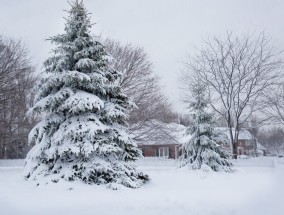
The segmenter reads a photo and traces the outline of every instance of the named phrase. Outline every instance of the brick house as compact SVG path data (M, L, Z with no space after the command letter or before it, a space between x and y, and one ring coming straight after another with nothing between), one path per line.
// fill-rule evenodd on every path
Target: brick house
M259 143L249 131L245 130L241 130L239 133L238 141L238 145L237 147L238 151L238 155L242 155L253 156L255 155L255 149L256 147L257 154L260 155L266 155L267 153L267 149ZM229 140L229 135L228 128L222 127L218 127L217 129L224 133L224 138L228 139L226 140L227 144L224 145L224 148L231 152L231 146Z
M138 146L140 150L141 150L144 157L159 157L173 159L177 159L179 156L179 149L181 145L184 135L186 127L182 125L174 123L172 123L168 125L168 126L173 129L169 129L172 131L168 136L163 142L152 142L138 143Z
M138 144L138 146L141 150L144 157L159 157L172 159L176 159L179 157L181 144L184 140L189 138L184 136L186 127L178 124L173 124L170 126L176 126L176 130L170 134L172 138L168 138L167 142L159 143L148 143ZM238 155L245 155L250 156L255 155L255 144L257 144L257 150L259 154L264 155L267 153L265 148L261 144L257 143L252 134L248 130L244 130L239 133ZM223 139L226 143L221 145L231 153L231 146L229 142L229 134L226 128L222 128L218 127L220 128L216 128L224 133Z
M177 159L179 156L179 146L180 148L181 144L155 144L153 145L139 145L139 147L142 151L143 156L146 157L160 157L172 159Z

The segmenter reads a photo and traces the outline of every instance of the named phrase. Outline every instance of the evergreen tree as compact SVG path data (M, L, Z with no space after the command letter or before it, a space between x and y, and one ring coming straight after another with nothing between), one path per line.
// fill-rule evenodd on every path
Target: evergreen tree
M35 145L28 155L26 161L26 179L37 180L44 177L54 182L63 179L70 181L79 180L91 184L107 184L115 190L117 183L128 187L135 188L139 187L148 180L148 176L138 171L126 161L135 161L142 153L132 141L127 133L127 127L128 111L133 105L126 95L122 93L119 81L121 74L110 66L112 59L98 39L92 36L90 32L91 26L90 17L82 2L74 1L71 6L67 20L64 33L50 38L55 47L53 56L44 62L45 72L48 76L42 79L36 89L37 93L35 104L28 113L32 115L45 115L44 119L34 127L30 133L29 138Z
M193 124L188 127L186 136L190 137L189 140L185 141L182 146L182 154L180 158L180 166L188 166L192 169L202 169L208 171L224 171L228 172L232 171L231 167L232 165L229 160L229 154L219 145L222 141L220 138L221 133L215 129L215 124L213 118L213 114L206 111L209 103L209 99L206 95L206 86L202 82L198 75L190 86L192 97L189 103L189 107L191 112L193 116Z

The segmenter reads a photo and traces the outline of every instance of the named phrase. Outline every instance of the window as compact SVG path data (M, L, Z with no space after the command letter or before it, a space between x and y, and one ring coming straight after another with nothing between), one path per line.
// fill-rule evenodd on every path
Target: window
M168 158L169 156L169 148L167 147L163 147L165 148L159 148L159 157L164 157Z

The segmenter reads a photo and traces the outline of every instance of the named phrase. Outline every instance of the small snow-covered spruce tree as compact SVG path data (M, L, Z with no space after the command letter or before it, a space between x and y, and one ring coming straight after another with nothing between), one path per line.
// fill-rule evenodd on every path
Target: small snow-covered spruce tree
M111 68L111 59L104 47L96 38L90 35L91 24L89 15L82 2L75 1L71 4L71 9L65 25L65 33L49 38L55 46L54 55L44 62L45 72L49 75L42 79L36 89L37 93L35 104L28 113L32 115L45 115L44 119L35 126L30 133L29 138L35 145L28 154L26 160L26 179L35 180L47 179L54 182L63 179L68 181L79 180L91 184L107 184L111 188L116 189L119 184L133 188L138 188L145 182L149 180L148 176L138 171L126 161L135 161L142 153L132 141L127 133L127 127L128 111L133 105L126 95L122 93L121 88L118 83L121 73Z
M222 141L220 137L221 133L215 129L213 115L212 113L207 112L208 105L209 103L209 99L206 95L206 86L202 83L201 79L197 74L197 76L190 86L190 89L192 97L189 103L189 108L193 116L193 124L188 127L186 135L190 137L187 141L184 142L181 149L182 153L180 160L180 166L187 166L191 169L202 169L206 171L222 171L229 172L233 171L232 168L232 164L229 160L229 155L220 145L221 141Z

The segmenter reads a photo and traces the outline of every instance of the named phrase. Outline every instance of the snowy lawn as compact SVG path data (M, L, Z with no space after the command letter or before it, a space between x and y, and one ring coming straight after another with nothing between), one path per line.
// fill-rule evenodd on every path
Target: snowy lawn
M201 215L205 214L226 215L247 215L265 215L284 215L284 162L277 160L275 168L267 167L239 167L237 173L209 173L198 171L191 171L184 169L176 169L175 167L159 166L147 166L138 168L151 176L151 182L138 189L133 189L123 188L117 191L106 189L105 186L89 185L78 183L56 183L48 185L41 185L37 187L33 183L24 181L23 176L23 167L19 166L0 167L0 214L3 215L74 215L83 215L88 214L101 215L105 214L126 215L165 215L170 214Z

